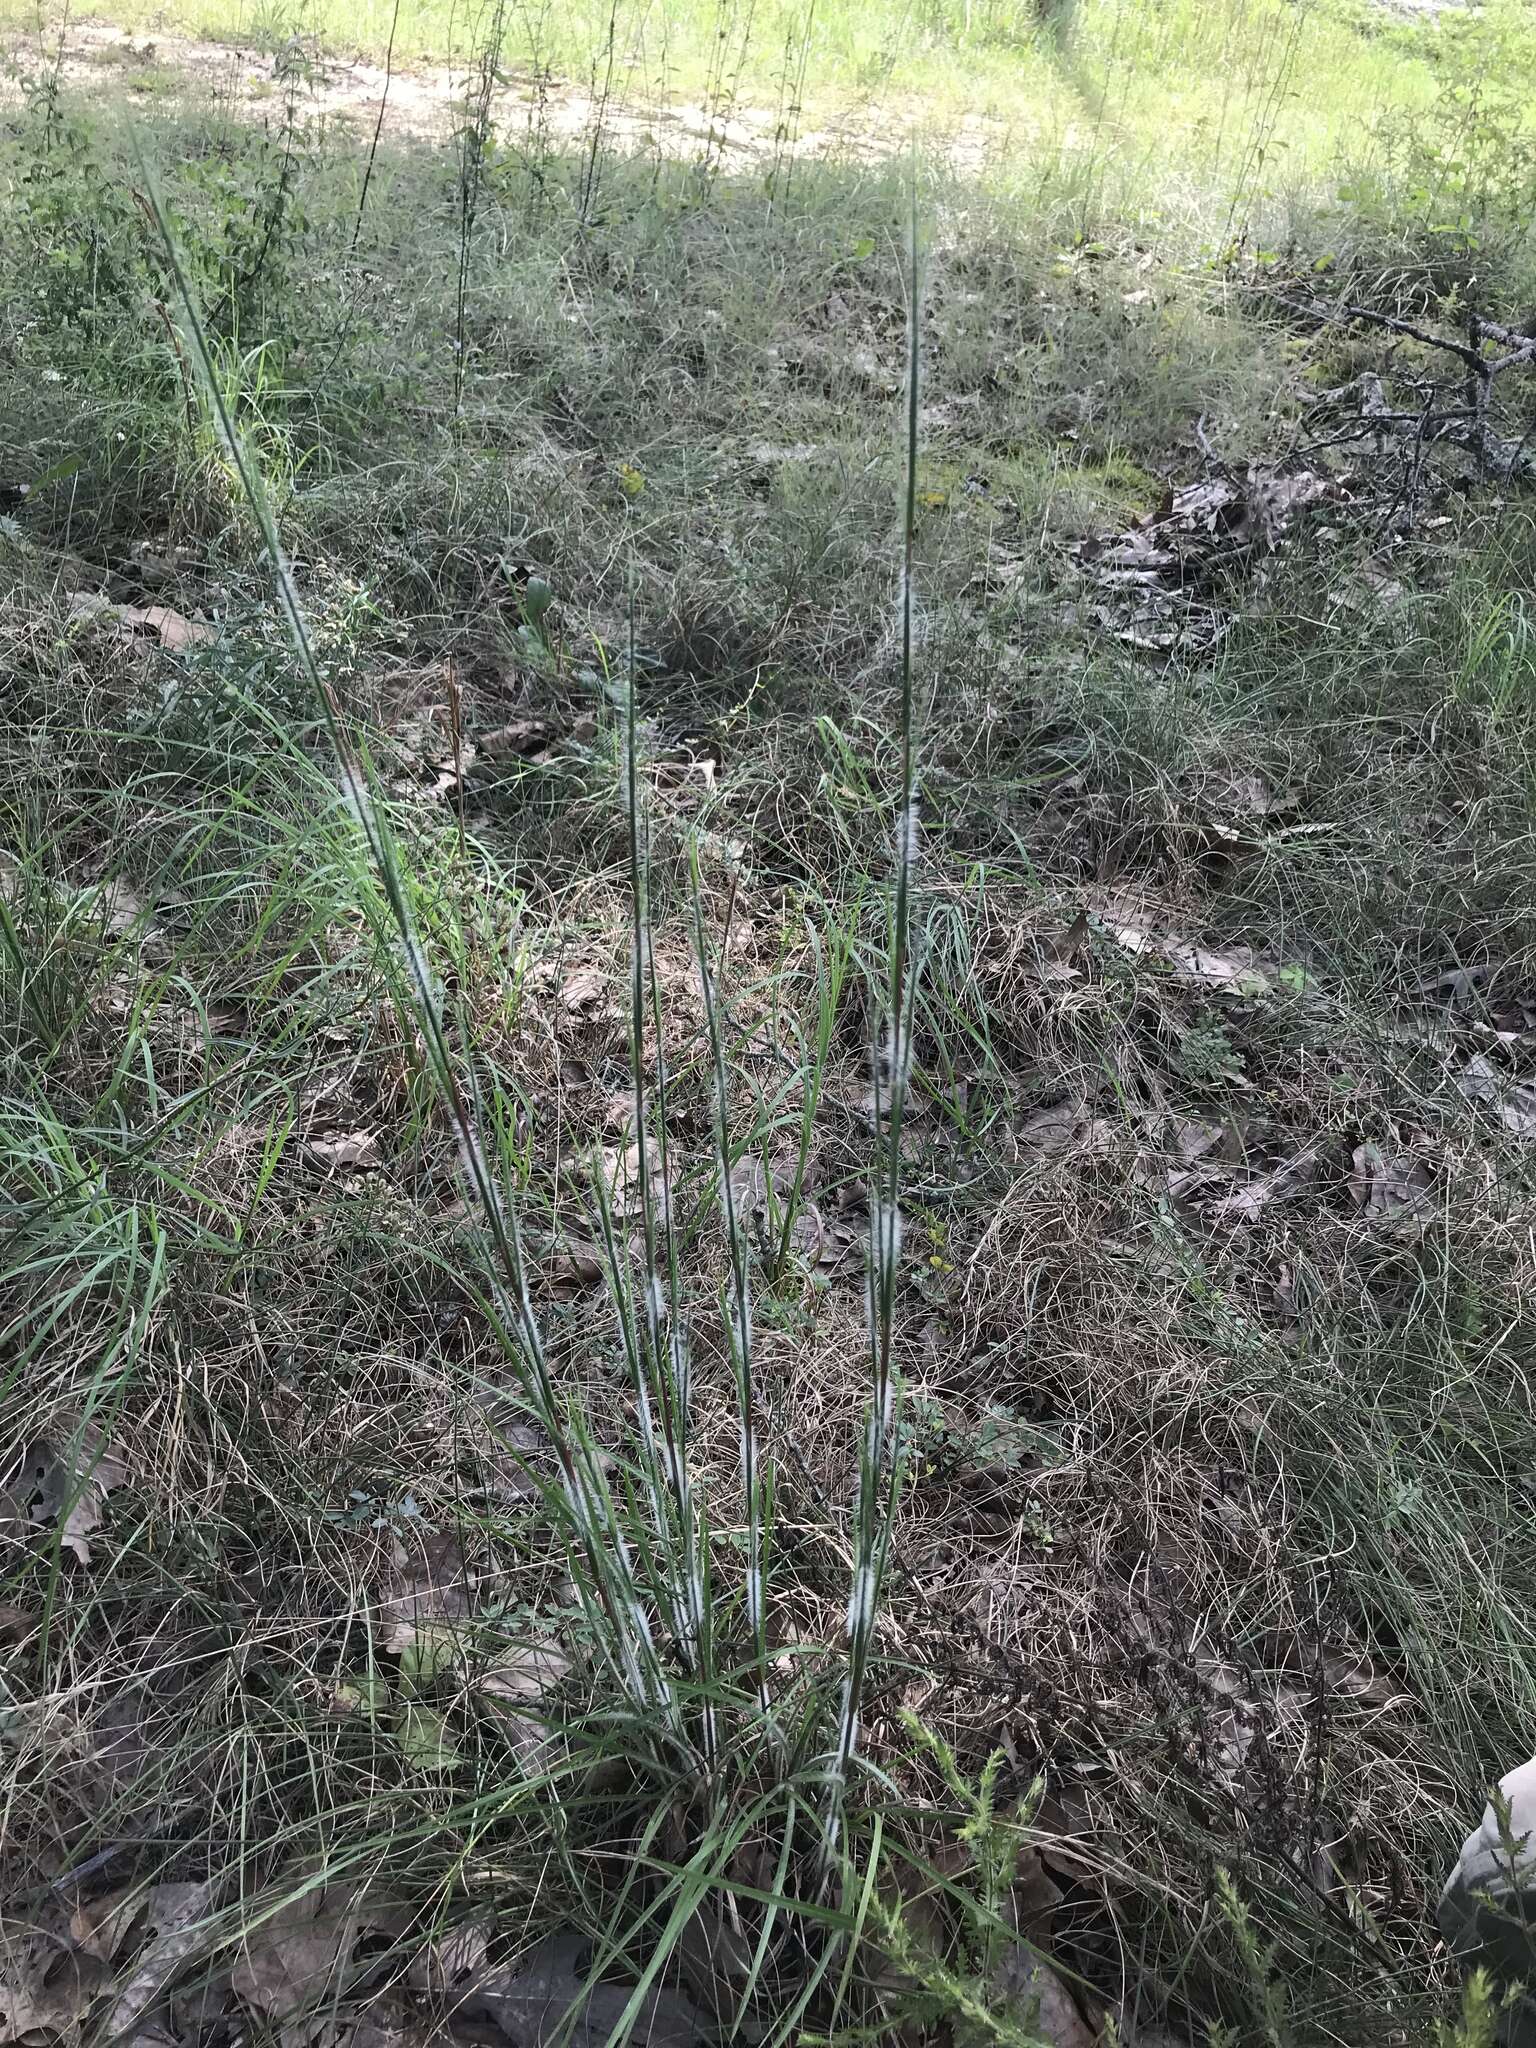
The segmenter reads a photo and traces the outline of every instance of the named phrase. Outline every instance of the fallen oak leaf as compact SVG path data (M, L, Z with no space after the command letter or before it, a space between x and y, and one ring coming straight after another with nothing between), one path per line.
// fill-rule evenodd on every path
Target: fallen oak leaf
M371 1912L364 1895L350 1884L330 1885L318 1881L285 1902L248 1931L242 1958L231 1971L231 1988L244 2004L279 2024L334 1998L345 1983L358 1937L365 1929L390 1925L390 1916Z
M581 1973L589 1944L569 1933L547 1938L527 1956L517 1970L483 1983L460 2010L465 2017L488 2017L516 2048L597 2048L630 2048L631 2043L650 2048L692 2048L715 2041L714 2030L693 2003L671 1991L652 1988L635 2002L636 2009L627 2027L620 2027L634 1994L620 1986L586 1981Z
M1460 1090L1469 1100L1493 1108L1505 1129L1515 1136L1524 1139L1536 1138L1536 1083L1506 1078L1500 1074L1486 1054L1478 1054L1471 1059L1459 1079Z
M184 1963L194 1954L205 1937L207 1920L214 1895L213 1881L156 1884L147 1895L147 1916L155 1935L123 1985L105 2023L102 2039L113 2039L130 2031Z
M488 1697L519 1702L539 1699L568 1674L572 1667L570 1657L553 1643L537 1642L507 1647L501 1654L496 1664L476 1681L477 1689Z
M309 1156L332 1170L371 1171L383 1165L383 1156L378 1137L373 1131L362 1131L310 1139L304 1147Z
M1257 1220L1272 1203L1293 1198L1309 1184L1316 1170L1318 1159L1316 1147L1310 1147L1208 1205L1209 1213L1220 1220L1245 1223Z
M147 1902L144 1888L139 1885L122 1887L94 1900L77 1905L70 1915L69 1926L71 1938L80 1950L103 1963L110 1963L124 1944L143 1913Z
M993 1977L992 1990L1010 2016L1016 2016L1040 2048L1095 2048L1098 2031L1087 2024L1064 1980L1052 1969L1039 1952L1021 1941L1010 1948Z

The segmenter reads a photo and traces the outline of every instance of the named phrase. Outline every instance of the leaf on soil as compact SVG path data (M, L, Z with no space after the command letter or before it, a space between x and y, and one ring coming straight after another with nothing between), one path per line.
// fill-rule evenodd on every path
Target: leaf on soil
M143 1886L126 1886L113 1891L100 1898L79 1904L71 1914L69 1924L71 1938L81 1951L103 1963L111 1962L136 1925L147 1903Z
M138 607L124 604L113 604L96 592L76 591L68 608L72 620L111 623L122 637L133 641L146 632L168 651L178 653L212 642L217 636L215 627L201 620L189 620L181 613L167 606Z
M329 1169L361 1172L375 1169L383 1165L383 1156L378 1135L370 1131L362 1130L349 1133L310 1139L304 1147L309 1156Z
M1209 1213L1219 1220L1236 1223L1256 1222L1271 1204L1290 1199L1303 1191L1313 1178L1318 1164L1316 1147L1309 1147L1209 1205Z
M214 1888L210 1881L159 1884L151 1888L147 1902L147 1918L154 1935L121 1988L103 2029L104 2040L126 2033L146 2012L184 1962L190 1959L204 1939Z
M1065 1983L1034 1949L1022 1942L1010 1949L997 1970L993 1983L994 1992L1010 2011L1047 2048L1095 2048L1096 2030L1089 2027Z
M604 1983L587 1984L579 1972L586 1959L588 1943L567 1933L543 1941L516 1970L485 1982L463 2010L488 2017L517 2048L605 2048L631 2000L630 1990ZM614 2048L644 2043L644 2048L690 2048L714 2042L714 2030L696 2006L678 1994L653 1988L640 2000L633 2021L614 2044Z
M1356 1207L1372 1217L1391 1217L1426 1206L1434 1178L1433 1168L1425 1157L1395 1148L1389 1152L1369 1140L1353 1149L1349 1190Z
M476 1681L478 1690L492 1698L516 1702L539 1700L571 1670L571 1659L556 1644L544 1642L509 1646L500 1652L495 1666Z
M1504 1128L1514 1136L1524 1139L1536 1138L1536 1084L1502 1075L1486 1054L1478 1054L1471 1059L1459 1079L1460 1089L1469 1100L1493 1108Z
M106 1972L99 1958L72 1950L61 1929L46 1924L7 1919L0 1931L0 2043L23 2043L28 2048L44 2039L68 2045L79 2039L86 2016L105 1984Z
M422 1685L457 1660L462 1623L471 1611L472 1576L468 1571L460 1546L451 1535L423 1532L416 1538L414 1553L397 1541L389 1592L380 1604L378 1615L382 1652L402 1658L402 1675Z
M58 1432L58 1444L40 1438L29 1446L19 1468L6 1477L5 1490L29 1526L60 1524L60 1543L86 1565L91 1561L90 1537L103 1523L102 1503L107 1492L123 1484L129 1476L125 1460L108 1448L102 1430L92 1422Z
M234 1994L246 2005L280 2024L335 1998L345 1986L357 1937L367 1929L392 1929L395 1918L386 1911L375 1911L353 1884L327 1886L317 1882L250 1928L242 1957L230 1973Z

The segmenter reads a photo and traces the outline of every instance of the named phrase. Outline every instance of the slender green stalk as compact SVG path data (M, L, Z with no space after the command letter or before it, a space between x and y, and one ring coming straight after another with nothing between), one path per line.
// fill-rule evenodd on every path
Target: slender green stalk
M556 1449L569 1524L590 1573L590 1583L574 1573L584 1598L595 1587L604 1624L598 1635L628 1695L645 1712L664 1711L670 1726L677 1727L676 1698L659 1659L630 1553L587 1431L564 1408L551 1378L540 1326L533 1310L516 1214L505 1204L480 1135L473 1076L462 1083L449 1040L440 992L417 935L403 867L385 810L375 802L367 759L351 733L335 695L320 673L294 577L284 555L261 470L245 443L218 375L188 276L151 166L135 138L143 181L179 299L189 347L222 442L267 552L280 609L296 659L319 705L335 756L344 800L363 838L403 972L404 993L422 1042L431 1079L455 1133L462 1168L489 1240L488 1272L498 1323L529 1407Z
M900 1191L901 1137L909 1080L916 977L911 950L911 901L918 835L914 667L914 567L920 376L920 280L915 173L909 229L909 310L905 423L905 475L901 587L900 802L895 853L885 1045L873 1061L877 1152L871 1187L867 1291L871 1399L864 1426L854 1537L854 1563L845 1630L845 1675L829 1784L828 1847L836 1847L849 1770L858 1745L861 1710L900 1476L895 1426L899 1389L894 1353L901 1242Z
M763 1461L754 1375L750 1271L743 1221L733 1179L730 1139L728 1079L718 993L711 969L703 922L702 897L696 841L689 846L696 949L715 1093L714 1121L721 1203L726 1227L729 1279L725 1324L738 1405L747 1542L746 1609L755 1665L758 1703L765 1716L770 1712L766 1631L765 1537L771 1516L772 1483Z
M593 1177L605 1267L639 1419L643 1471L657 1545L652 1578L658 1605L667 1618L684 1667L695 1681L712 1680L701 1523L689 1461L691 1369L683 1320L668 1132L667 1072L650 915L648 820L640 794L633 621L630 617L625 779L632 917L629 1045L643 1250L638 1312L605 1178ZM716 1718L707 1682L702 1690L701 1746L707 1764L714 1761L718 1748ZM655 1042L655 1133L646 1079L645 1035L648 1022Z

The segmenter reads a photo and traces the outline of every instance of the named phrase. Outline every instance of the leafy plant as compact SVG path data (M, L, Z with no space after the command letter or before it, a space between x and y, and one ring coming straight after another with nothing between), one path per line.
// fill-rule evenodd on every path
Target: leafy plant
M41 330L39 346L56 375L62 368L88 376L105 369L102 338L129 316L145 283L142 225L129 195L101 161L92 127L68 106L57 68L24 81L25 115L18 132L19 175L16 225L30 265L31 294Z
M1440 21L1436 41L1438 88L1430 106L1411 115L1388 112L1378 126L1378 140L1393 189L1392 201L1430 237L1454 250L1472 253L1491 240L1502 244L1524 235L1536 214L1536 177L1532 174L1530 109L1536 81L1536 40L1524 10L1506 0ZM1365 199L1368 187L1356 186L1356 198Z

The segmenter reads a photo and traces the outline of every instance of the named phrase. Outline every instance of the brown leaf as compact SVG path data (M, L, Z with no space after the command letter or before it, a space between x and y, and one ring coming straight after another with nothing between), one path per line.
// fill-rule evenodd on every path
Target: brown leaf
M105 1964L111 1962L137 1923L147 1904L144 1887L126 1885L100 1898L78 1905L70 1916L70 1934L77 1947Z
M600 2048L615 2031L632 1994L621 1986L586 1981L586 1943L572 1935L559 1935L542 1942L515 1971L487 1981L463 2009L467 2014L483 2010L516 2048L556 2048L556 2043L569 2042L576 2048ZM686 1999L665 1990L651 1989L639 2003L632 2025L619 2036L614 2048L643 2043L645 2048L698 2048L712 2039L713 2031L703 2014Z
M1210 1213L1224 1222L1245 1223L1256 1221L1272 1203L1289 1199L1302 1192L1314 1176L1318 1161L1317 1148L1308 1148L1210 1204Z
M345 1983L358 1934L377 1923L352 1885L324 1886L318 1882L278 1908L249 1931L244 1955L230 1974L235 1996L272 2020L285 2022L336 1996Z
M1536 1138L1536 1084L1506 1076L1497 1069L1486 1054L1477 1054L1470 1060L1458 1082L1462 1091L1470 1100L1493 1108L1504 1128L1517 1137L1524 1139Z
M367 1171L380 1167L384 1162L378 1136L370 1131L363 1130L350 1133L310 1139L304 1148L311 1157L332 1170Z
M1035 1808L1033 1826L1039 1840L1035 1852L1048 1866L1073 1878L1101 1879L1105 1871L1105 1859L1093 1813L1082 1793L1069 1788L1059 1791L1046 1790Z
M214 1896L212 1882L162 1883L151 1888L147 1903L148 1921L155 1934L120 1990L104 2027L103 2038L113 2038L133 2027L207 1935L205 1925Z
M552 1643L538 1642L508 1646L500 1652L496 1665L476 1681L478 1690L492 1698L516 1702L540 1699L571 1670L569 1655Z
M1021 1942L1010 1950L998 1968L992 1988L1008 2008L1046 2048L1094 2048L1096 2033L1085 2021L1068 1987L1036 1950Z

